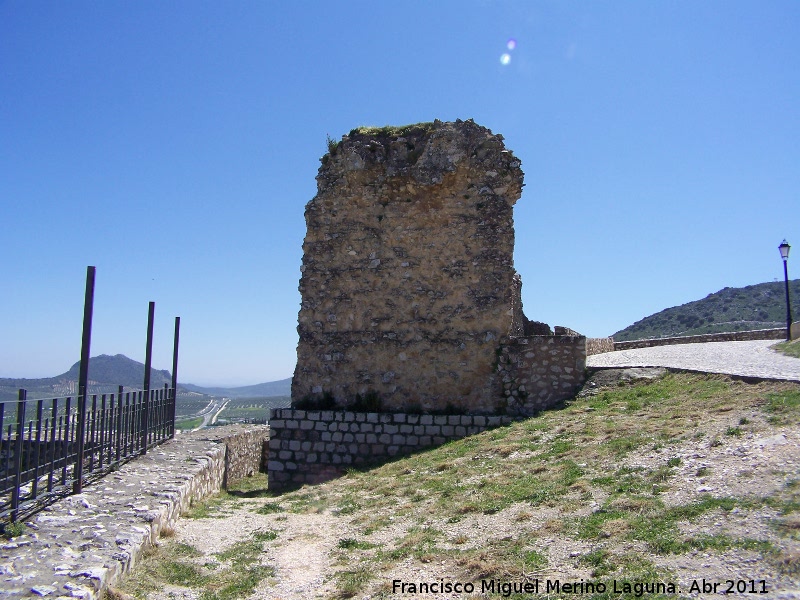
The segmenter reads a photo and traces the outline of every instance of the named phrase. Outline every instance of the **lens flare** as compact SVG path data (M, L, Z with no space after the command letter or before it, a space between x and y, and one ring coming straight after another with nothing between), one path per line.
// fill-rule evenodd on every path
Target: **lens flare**
M506 53L504 53L500 58L500 62L502 65L506 65L510 64L511 58L510 54Z
M512 51L516 48L517 44L516 40L512 38L510 39L509 39L506 45L508 50Z

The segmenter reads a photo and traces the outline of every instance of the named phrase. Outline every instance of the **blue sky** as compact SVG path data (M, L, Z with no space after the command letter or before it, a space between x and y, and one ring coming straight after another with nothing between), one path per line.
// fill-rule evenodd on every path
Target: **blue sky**
M243 385L290 377L294 369L304 206L316 192L315 177L328 135L337 139L355 127L471 118L505 137L507 147L521 159L527 185L515 208L516 266L522 277L526 316L594 336L606 336L656 311L700 298L727 286L743 286L784 277L777 247L783 238L800 247L800 3L795 1L587 1L231 2L165 1L54 2L0 0L0 251L4 288L0 298L0 377L36 377L60 374L79 358L86 266L97 266L92 355L121 353L143 362L148 301L156 301L154 367L171 368L173 317L182 317L180 380L201 384ZM800 276L800 258L792 257L789 276Z

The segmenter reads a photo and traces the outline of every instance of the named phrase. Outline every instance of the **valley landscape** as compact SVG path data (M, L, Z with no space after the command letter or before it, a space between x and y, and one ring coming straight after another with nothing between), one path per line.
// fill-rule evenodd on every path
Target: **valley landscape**
M206 388L190 384L179 384L176 405L176 429L193 429L212 419L204 419L208 410L215 407L213 422L218 425L240 422L267 422L270 408L284 407L289 405L290 378L251 386L226 388L220 387ZM89 394L116 394L121 384L126 391L142 389L145 365L120 354L112 356L102 355L90 358L89 383ZM31 379L0 378L0 401L12 402L17 400L19 388L27 389L29 399L50 398L57 396L75 396L78 383L79 361L63 374L49 378ZM151 369L151 387L155 389L171 383L170 371Z

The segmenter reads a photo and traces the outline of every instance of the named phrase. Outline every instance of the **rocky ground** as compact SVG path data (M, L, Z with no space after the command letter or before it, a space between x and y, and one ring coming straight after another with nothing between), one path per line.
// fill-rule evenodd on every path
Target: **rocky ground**
M311 598L482 598L502 595L452 593L410 594L393 593L392 582L472 581L483 571L496 578L491 554L516 543L543 560L528 572L507 573L508 581L608 581L617 578L613 559L630 566L640 559L659 581L674 584L676 592L666 597L715 597L732 586L735 597L800 598L800 516L785 507L797 505L800 480L800 429L796 420L777 424L757 404L713 411L703 416L696 435L678 442L627 453L619 462L602 461L582 466L594 475L625 472L663 474L658 495L664 511L698 505L709 499L722 499L719 506L674 521L678 539L708 539L708 545L683 552L654 552L658 539L645 541L626 535L643 495L615 495L612 503L608 491L584 482L582 492L589 501L554 500L535 506L520 501L494 513L469 512L456 518L436 496L420 494L413 511L401 502L398 509L374 496L363 473L275 498L223 498L199 517L179 520L174 537L163 545L186 544L200 551L192 561L198 566L216 562L224 551L258 531L276 532L275 540L264 544L260 562L273 570L250 595L251 599L301 600ZM661 377L663 370L631 369L600 372L590 381L572 409L601 392L637 380ZM573 527L599 513L619 509L627 518L604 519L599 534L589 538L574 534ZM167 585L146 595L149 600L193 599L202 597L202 588ZM362 500L359 510L344 511L342 501L354 495ZM426 531L439 532L436 544L427 547ZM401 552L409 542L431 552ZM348 588L343 582L360 578L365 582ZM782 504L759 500L769 496L781 499ZM504 458L511 464L520 454L516 451ZM559 428L544 434L544 440L559 434ZM717 583L717 595L702 589ZM742 430L720 439L719 432L732 431ZM641 514L647 516L647 506L642 503ZM419 468L409 461L408 472ZM473 493L465 481L464 494Z

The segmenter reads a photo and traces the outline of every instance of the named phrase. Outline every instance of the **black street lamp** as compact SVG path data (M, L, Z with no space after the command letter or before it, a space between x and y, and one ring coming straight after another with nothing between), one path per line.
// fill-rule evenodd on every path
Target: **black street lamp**
M787 310L787 340L791 340L791 332L792 320L789 293L789 287L787 263L790 249L790 245L784 240L779 246L779 250L783 261L785 281L786 308Z

